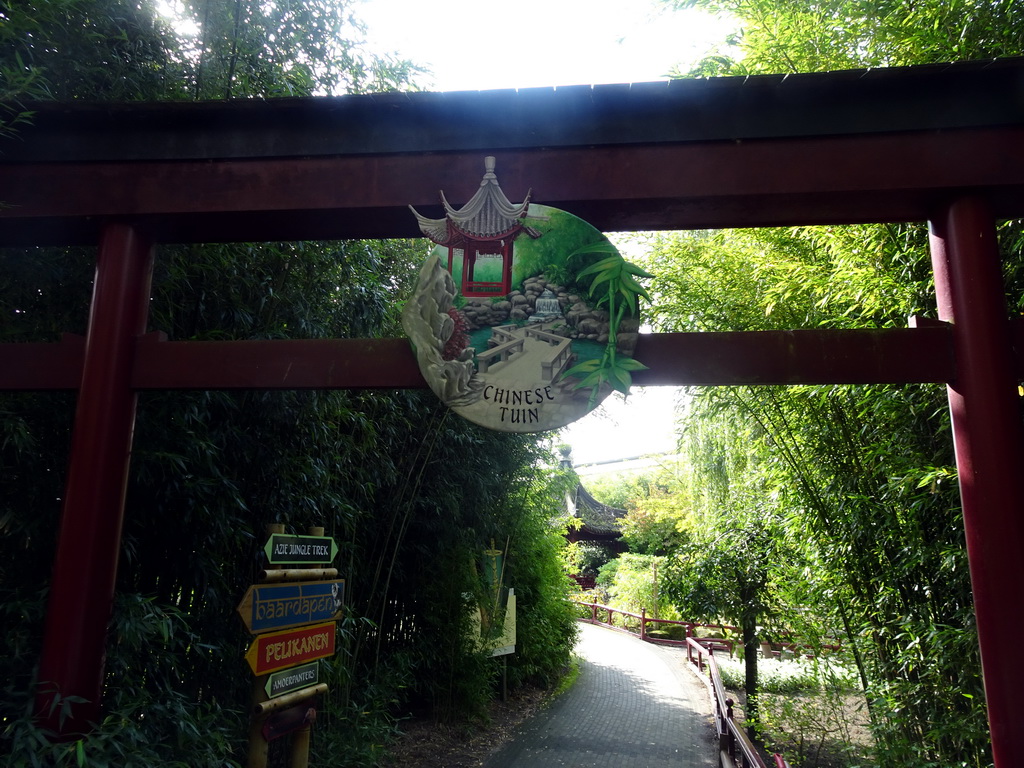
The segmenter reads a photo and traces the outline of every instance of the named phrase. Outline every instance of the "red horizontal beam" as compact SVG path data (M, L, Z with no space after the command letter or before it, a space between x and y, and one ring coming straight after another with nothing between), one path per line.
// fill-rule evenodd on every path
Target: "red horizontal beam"
M67 390L76 389L80 386L84 359L85 341L84 337L65 333L59 343L0 343L0 391L57 390Z
M634 375L635 385L697 385L946 382L952 379L954 368L948 327L938 325L920 328L869 330L805 330L728 333L677 333L640 335L635 356L649 368ZM364 339L179 342L163 341L161 334L150 334L137 341L132 386L135 390L164 389L184 390L422 388L426 386L406 339ZM0 390L73 389L79 385L82 355L81 343L68 340L59 344L0 344Z
M635 373L633 379L637 385L762 385L907 383L912 382L947 382L953 378L955 369L950 329L942 324L917 328L852 330L809 330L652 334L639 336L635 357L650 369Z
M498 176L509 199L519 200L532 188L534 201L574 212L604 231L926 220L935 204L959 189L983 190L1000 216L1024 216L1024 127L995 127L931 132L577 148L496 151ZM482 151L437 154L214 161L1 165L0 182L6 205L0 212L0 244L29 242L55 245L94 241L101 220L127 216L146 225L160 242L364 238L421 236L407 205L435 211L442 188L452 200L468 199L482 171Z
M160 340L157 334L150 334L138 343L133 386L137 389L298 389L421 388L426 387L407 339L341 339L199 342L169 342Z

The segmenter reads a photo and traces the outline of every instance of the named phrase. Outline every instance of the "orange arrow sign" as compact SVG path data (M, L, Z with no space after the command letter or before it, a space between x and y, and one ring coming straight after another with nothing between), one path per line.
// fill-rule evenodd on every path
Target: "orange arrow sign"
M278 632L268 633L257 636L247 652L245 657L255 675L262 675L333 655L335 651L335 622L329 622Z

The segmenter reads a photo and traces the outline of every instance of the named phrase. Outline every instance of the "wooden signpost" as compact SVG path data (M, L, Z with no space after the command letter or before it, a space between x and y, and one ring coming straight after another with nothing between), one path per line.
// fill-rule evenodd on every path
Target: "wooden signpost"
M291 734L291 768L305 768L308 764L310 729L316 717L316 697L327 692L327 685L319 681L319 660L335 654L336 620L340 617L345 594L345 580L336 578L337 570L320 566L332 563L338 551L337 543L320 528L310 529L307 535L285 535L282 525L272 525L268 531L269 537L263 549L269 567L260 574L261 583L250 586L236 609L248 631L255 636L245 656L255 676L253 692L253 713L250 726L248 768L267 768L268 742Z

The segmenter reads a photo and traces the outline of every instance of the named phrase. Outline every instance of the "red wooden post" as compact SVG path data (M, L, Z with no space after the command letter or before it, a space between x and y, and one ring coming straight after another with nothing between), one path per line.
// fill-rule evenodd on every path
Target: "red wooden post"
M47 726L63 734L82 733L98 719L105 660L105 640L114 592L137 396L129 386L136 338L146 330L153 260L153 245L129 224L107 224L99 247L81 382L74 425L63 508L56 551L39 676L38 711ZM81 696L87 703L73 706L69 720L60 724L58 711L49 711L56 697Z
M1009 325L993 217L985 200L967 196L952 203L931 224L931 244L940 319L952 322L957 373L948 388L965 529L995 767L1006 768L1024 765L1024 721L1019 712L1019 694L1024 688L1024 667L1019 662L1020 643L1024 635L1024 613L1018 609L1024 586L1024 487L1021 473L1024 451Z
M723 735L726 741L726 750L729 756L735 765L736 753L735 737L727 721L723 725ZM726 720L734 723L734 714L733 710L734 702L731 698L726 698Z

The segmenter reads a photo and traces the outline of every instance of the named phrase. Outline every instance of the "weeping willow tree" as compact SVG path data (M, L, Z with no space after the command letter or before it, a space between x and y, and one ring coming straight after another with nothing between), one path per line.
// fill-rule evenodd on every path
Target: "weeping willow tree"
M691 481L688 521L689 539L675 550L667 574L666 589L685 617L708 623L726 622L740 626L744 665L744 717L755 737L759 720L758 648L784 621L787 605L787 580L796 565L798 553L788 542L783 521L789 502L784 475L761 439L759 425L744 414L720 408L718 403L699 399L689 404L682 446Z
M695 390L691 416L706 433L716 423L718 432L737 420L752 425L750 440L759 443L760 464L746 466L773 488L785 488L783 514L790 539L805 542L805 559L819 566L803 574L802 597L819 617L822 631L840 631L855 654L870 708L881 764L897 766L931 761L980 766L989 761L982 690L944 389L935 385L881 386L863 387L743 387ZM933 301L928 278L929 261L924 233L913 226L856 227L706 232L663 237L656 246L648 267L658 275L653 313L658 327L667 330L752 330L819 327L896 327L910 314L928 312ZM721 446L724 463L735 462L737 447Z
M939 386L744 388L698 391L696 413L714 421L716 411L755 421L765 443L783 464L797 499L788 524L812 548L804 598L842 629L856 656L869 701L880 765L987 765L991 762L946 400ZM661 328L676 330L901 327L909 314L935 314L925 227L917 224L691 233L662 240L649 267L658 277L655 315ZM1011 2L872 0L868 2L784 0L669 0L667 6L701 8L734 16L740 30L695 67L676 75L696 77L821 71L1019 56L1024 52L1024 6ZM1009 221L1000 231L1009 307L1021 310L1021 225Z

